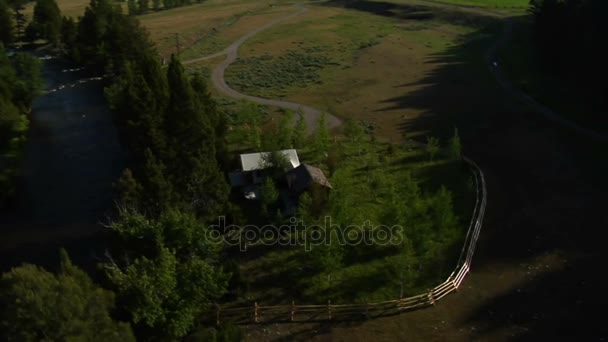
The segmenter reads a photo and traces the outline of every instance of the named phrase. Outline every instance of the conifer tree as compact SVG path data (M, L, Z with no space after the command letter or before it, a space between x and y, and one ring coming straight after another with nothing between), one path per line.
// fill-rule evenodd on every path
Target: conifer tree
M293 138L293 147L297 149L304 147L308 134L308 128L305 119L304 114L300 109L296 114L298 118L296 124L293 129L292 140Z
M11 43L14 39L13 18L10 8L5 0L0 0L0 43L7 45Z

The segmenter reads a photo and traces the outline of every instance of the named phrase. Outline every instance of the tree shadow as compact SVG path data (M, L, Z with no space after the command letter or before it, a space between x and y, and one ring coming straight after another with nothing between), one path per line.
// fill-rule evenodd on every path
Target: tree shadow
M379 111L416 108L423 113L417 118L403 121L400 126L404 136L424 143L426 135L433 135L445 142L458 126L466 155L478 163L485 175L488 193L488 204L472 267L485 273L474 286L481 288L491 288L498 283L501 264L517 265L544 255L564 253L578 260L565 269L531 279L509 293L485 299L472 295L468 305L473 311L461 324L479 324L487 327L475 333L482 337L488 334L502 334L511 327L523 326L513 337L524 340L542 337L606 337L606 329L595 309L603 307L607 301L604 295L604 277L597 261L606 259L607 253L597 230L608 226L608 220L604 214L605 193L608 189L606 153L608 145L595 142L545 119L499 87L483 56L498 38L503 23L488 17L488 25L462 37L460 43L430 57L427 62L435 65L434 70L416 84L416 90L406 91L413 84L403 84L404 95L385 100L385 107ZM335 1L330 3L391 17L401 10L400 5L376 5L362 0L349 3Z
M463 323L475 327L474 339L485 339L500 331L507 331L512 341L524 341L552 339L556 340L569 339L602 341L608 338L608 330L604 317L597 309L608 306L608 298L603 294L605 277L597 268L597 258L584 258L567 265L563 270L529 277L527 282L479 307L469 316L464 318Z
M325 6L345 8L396 19L416 21L439 20L455 24L474 26L481 26L486 25L493 20L493 16L478 12L468 11L464 11L459 7L442 4L430 4L426 5L412 4L403 4L384 1L356 0L331 0L320 3Z

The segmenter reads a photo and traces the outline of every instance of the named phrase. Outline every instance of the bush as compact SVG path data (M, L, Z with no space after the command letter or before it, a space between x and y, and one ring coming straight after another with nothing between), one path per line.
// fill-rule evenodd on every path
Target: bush
M319 71L331 62L329 58L324 55L317 55L290 50L285 55L277 57L266 55L237 60L227 71L226 75L227 83L231 86L240 91L256 95L266 95L269 91L275 96L283 96L288 87L297 86L302 87L321 82Z

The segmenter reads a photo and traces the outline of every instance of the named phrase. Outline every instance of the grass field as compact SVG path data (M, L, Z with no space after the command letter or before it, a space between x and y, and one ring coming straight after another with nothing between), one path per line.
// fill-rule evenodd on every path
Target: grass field
M165 57L177 52L177 45L179 39L180 51L180 57L184 60L209 54L219 51L252 29L260 26L276 17L280 16L291 8L284 6L271 6L273 2L266 0L261 1L209 1L202 4L183 7L170 10L147 14L139 17L143 25L150 31L152 40L156 42L159 52Z
M248 93L271 98L283 98L312 105L342 117L349 117L372 122L378 125L378 138L385 141L399 141L404 134L413 135L423 133L403 130L404 121L415 120L426 113L415 108L398 105L397 99L405 93L412 92L425 87L424 78L443 65L433 62L436 57L446 53L476 32L480 23L493 19L464 14L458 16L451 12L433 8L397 9L407 12L406 18L389 18L364 11L331 6L309 6L310 11L301 16L263 32L249 40L240 49L240 59L227 70L227 82L236 88ZM454 87L454 93L462 93L462 79L449 80ZM294 70L300 70L300 82L294 82L297 77Z

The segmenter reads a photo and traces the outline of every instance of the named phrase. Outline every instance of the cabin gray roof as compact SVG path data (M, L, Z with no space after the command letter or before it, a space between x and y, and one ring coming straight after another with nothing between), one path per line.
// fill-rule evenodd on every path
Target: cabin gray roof
M258 153L241 154L240 156L242 171L248 171L259 170L264 169L264 162L265 160L271 152L262 152ZM288 159L290 163L293 168L300 166L300 162L297 153L295 149L291 149L279 151Z

